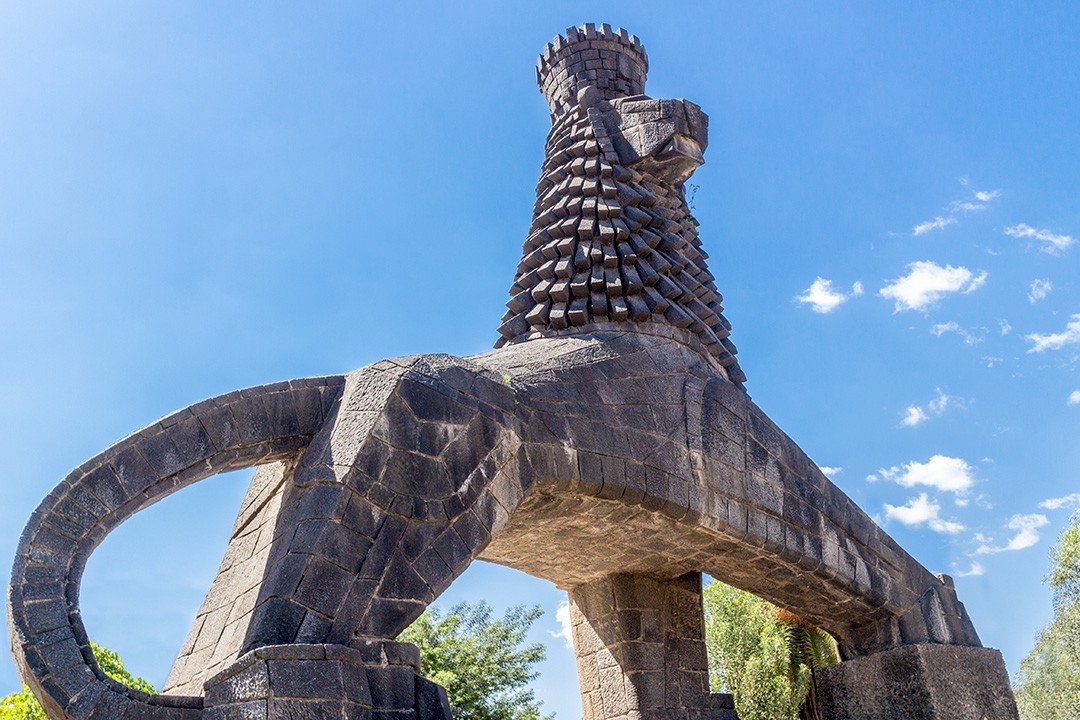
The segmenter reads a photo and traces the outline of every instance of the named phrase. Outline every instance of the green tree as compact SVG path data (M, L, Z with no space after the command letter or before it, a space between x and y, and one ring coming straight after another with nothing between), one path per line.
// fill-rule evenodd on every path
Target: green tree
M814 719L818 717L816 699L812 693L814 668L838 661L835 643L827 633L753 595L715 580L704 589L706 641L710 659L710 685L714 692L730 692L734 697L736 708L742 720L785 720Z
M430 608L398 638L420 647L422 671L426 678L445 686L455 720L550 720L551 716L540 715L540 704L526 684L539 675L531 668L545 657L545 646L540 643L524 646L526 633L543 612L539 606L510 608L501 619L492 619L492 610L483 600L475 605L462 603L445 613Z
M99 666L104 673L115 680L129 687L152 694L158 691L146 680L131 675L124 667L118 655L109 649L91 642L91 647ZM24 685L21 691L7 696L0 701L0 720L48 720L41 706L28 687Z
M1037 636L1033 650L1021 663L1015 682L1017 703L1023 720L1073 720L1080 716L1080 511L1072 517L1068 526L1051 552L1051 568L1045 580L1053 591L1054 618Z

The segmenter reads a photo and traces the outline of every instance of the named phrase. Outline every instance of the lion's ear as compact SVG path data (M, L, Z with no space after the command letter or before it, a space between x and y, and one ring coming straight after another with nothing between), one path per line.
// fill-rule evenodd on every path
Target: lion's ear
M582 110L586 110L600 102L603 98L599 90L595 87L591 85L584 85L579 88L577 94L577 104Z

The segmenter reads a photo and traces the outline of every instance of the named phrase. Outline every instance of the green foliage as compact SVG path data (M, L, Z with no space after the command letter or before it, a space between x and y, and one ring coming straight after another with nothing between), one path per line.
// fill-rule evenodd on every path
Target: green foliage
M810 675L806 693L800 711L800 717L804 720L822 720L813 674L815 669L840 662L835 640L827 632L804 621L796 615L783 610L777 610L777 620L785 626L785 636L789 654L788 677L793 684L797 682L799 672L805 669L809 671Z
M839 662L836 645L832 637L819 628L800 622L790 622L785 629L786 640L789 651L789 663L793 669L803 665L811 669L834 664ZM788 622L781 617L781 622Z
M714 580L704 591L706 642L710 658L710 684L713 692L731 692L741 720L797 720L801 717L815 717L816 705L811 694L813 668L838 662L835 642L827 633L753 595Z
M545 647L540 643L522 647L528 630L542 614L540 607L515 606L500 619L492 619L492 609L482 601L477 604L458 604L444 614L431 608L403 633L398 639L416 644L420 648L422 671L427 678L445 687L456 720L550 720L553 716L540 715L541 702L535 699L533 691L525 688L539 674L531 668L545 658Z
M0 720L48 720L43 709L28 687L24 685L21 691L7 696L0 701ZM141 678L133 676L125 669L118 655L109 649L91 642L91 646L99 666L104 673L113 679L129 687L152 694L158 692L149 682Z
M1068 526L1051 552L1051 570L1045 579L1054 592L1055 608L1080 606L1080 513L1076 513Z
M0 701L0 720L47 720L45 713L28 687L24 685L21 691L7 696Z
M1033 650L1021 663L1015 682L1017 702L1022 720L1074 720L1080 716L1080 512L1071 519L1069 525L1051 552L1051 569L1046 578L1054 593L1054 618L1037 636Z
M154 695L157 691L152 684L142 678L133 676L125 669L118 655L107 648L91 642L91 646L100 669L108 676L128 687Z

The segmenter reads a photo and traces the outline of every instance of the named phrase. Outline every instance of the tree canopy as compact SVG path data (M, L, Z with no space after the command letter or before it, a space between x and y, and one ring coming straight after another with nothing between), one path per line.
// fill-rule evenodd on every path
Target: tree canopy
M551 716L543 716L540 711L541 702L526 685L539 674L532 667L546 656L543 643L525 644L526 633L543 612L539 606L517 606L509 609L502 618L493 619L491 607L482 601L474 605L461 603L444 613L436 609L429 609L398 638L420 647L422 672L425 677L445 687L455 720L550 720Z
M1080 717L1080 511L1072 519L1050 554L1051 568L1045 580L1053 592L1054 618L1037 636L1033 650L1021 663L1015 682L1017 703L1023 720L1073 720Z
M704 589L706 640L709 655L710 686L713 692L731 692L741 720L796 720L816 717L816 703L812 693L814 668L837 662L836 645L828 634L756 596L715 580Z

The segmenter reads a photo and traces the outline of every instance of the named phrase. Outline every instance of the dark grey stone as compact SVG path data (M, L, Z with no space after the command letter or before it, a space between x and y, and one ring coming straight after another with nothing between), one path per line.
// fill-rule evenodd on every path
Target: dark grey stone
M318 556L313 556L306 566L303 577L295 593L295 597L300 603L329 617L333 617L351 585L354 574Z
M816 683L823 714L831 720L968 720L1017 720L1018 714L1009 686L1008 675L999 651L986 648L923 644L905 647L859 658L818 670Z
M378 667L368 667L367 672L368 682L373 708L395 710L415 707L416 686L415 677L415 672L411 667L386 665Z
M453 720L445 688L418 675L415 678L416 712L418 720Z
M267 663L271 688L275 697L315 699L333 699L343 697L344 692L339 661L311 660L271 660Z
M251 630L257 630L259 644L284 644L293 642L306 613L305 607L292 600L280 597L272 597L258 605L255 609L250 624Z

